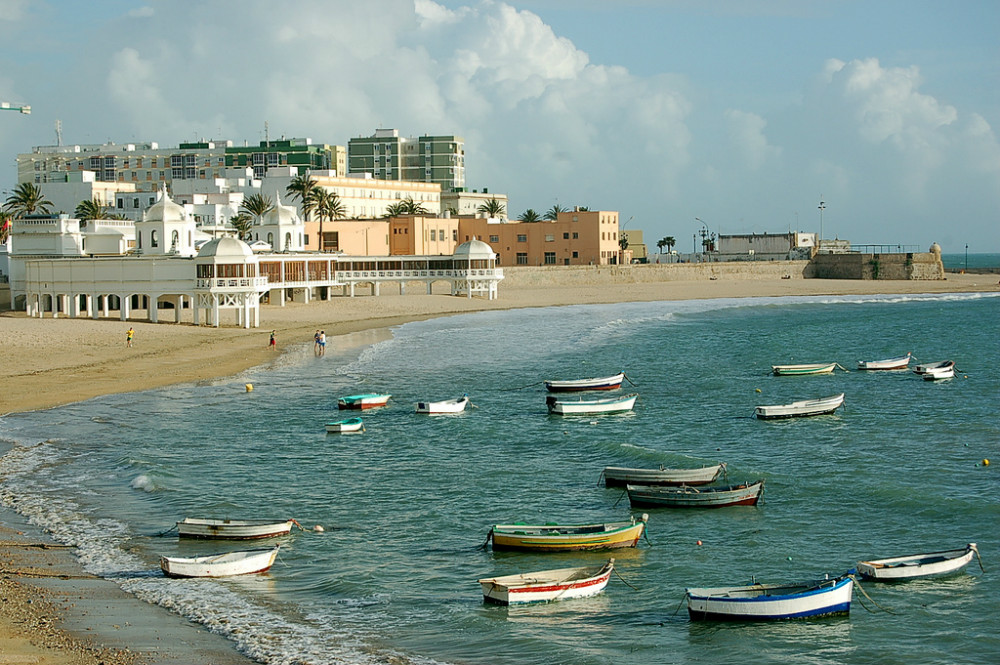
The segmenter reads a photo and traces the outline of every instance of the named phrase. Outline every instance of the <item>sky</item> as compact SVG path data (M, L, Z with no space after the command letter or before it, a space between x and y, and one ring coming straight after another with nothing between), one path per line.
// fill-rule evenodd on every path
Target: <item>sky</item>
M723 234L805 231L862 244L906 245L923 252L935 241L947 252L1000 252L1000 3L995 0L545 0L239 0L0 0L0 101L32 105L31 115L0 111L0 191L16 186L16 155L56 141L55 122L61 121L63 145L156 141L162 148L201 138L256 144L266 135L337 144L391 127L404 136L455 134L465 138L467 187L508 194L512 219L530 207L542 213L554 205L618 211L624 229L642 229L648 246L669 235L687 252L700 228Z

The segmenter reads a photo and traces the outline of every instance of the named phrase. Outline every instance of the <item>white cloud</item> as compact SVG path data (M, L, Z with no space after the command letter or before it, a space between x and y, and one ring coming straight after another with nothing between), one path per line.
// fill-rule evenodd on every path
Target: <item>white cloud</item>
M767 122L757 114L731 109L726 111L725 116L728 123L728 129L735 153L741 157L748 168L754 171L758 171L770 161L781 156L781 148L769 145L764 132Z
M13 22L21 20L26 15L29 0L0 0L0 21L8 21Z
M132 18L148 18L154 16L155 10L151 7L147 5L133 9L128 11L127 15Z

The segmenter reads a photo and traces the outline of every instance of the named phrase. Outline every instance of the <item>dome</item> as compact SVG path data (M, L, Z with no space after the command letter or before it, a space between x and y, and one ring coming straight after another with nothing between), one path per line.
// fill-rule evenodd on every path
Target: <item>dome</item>
M491 246L484 242L474 238L471 240L463 243L456 248L453 254L456 257L474 259L486 259L493 258L495 254Z
M295 207L283 205L280 201L276 194L275 204L271 209L261 217L261 224L275 226L294 225L300 223Z
M941 248L939 244L935 242L930 246L930 252L936 254L940 254L941 252Z
M143 221L150 222L182 222L186 221L186 212L182 206L172 201L164 189L161 196L143 215Z
M198 258L207 258L224 259L229 261L246 259L252 257L253 253L249 245L240 240L229 236L214 239L204 244L198 252Z

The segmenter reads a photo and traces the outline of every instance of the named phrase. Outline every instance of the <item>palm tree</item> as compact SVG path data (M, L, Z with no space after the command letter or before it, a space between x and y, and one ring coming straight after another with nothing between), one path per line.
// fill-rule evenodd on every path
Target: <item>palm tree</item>
M321 187L316 187L311 194L320 223L319 230L319 251L323 252L323 240L324 236L323 229L323 225L324 219L331 221L342 218L346 215L346 206L340 199L338 194L329 191Z
M402 202L398 202L387 205L385 210L384 217L395 217L400 216L406 214L403 208Z
M253 224L254 219L252 215L244 211L242 211L229 219L230 224L234 227L237 232L239 239L246 241L250 239L250 230Z
M298 198L300 202L300 206L302 210L304 221L310 221L311 212L316 209L315 194L318 189L318 185L317 181L308 175L299 175L294 178L286 188L286 194Z
M667 239L666 237L661 239L656 242L657 249L658 248L659 249L661 254L663 253L663 248L668 245Z
M667 236L662 239L667 248L668 252L671 251L676 244L676 239L671 236Z
M430 212L420 204L415 202L412 197L408 197L400 202L405 214L416 215L425 215Z
M273 200L261 194L254 194L245 199L239 209L248 213L254 217L259 218L274 208Z
M528 223L533 223L541 221L541 218L537 212L529 208L521 215L520 221Z
M628 237L625 232L619 232L619 241L620 249L623 251L627 250L629 246L629 242Z
M576 208L578 212L589 212L591 207L587 206L577 206L577 208Z
M14 193L7 198L4 207L16 217L22 217L36 212L46 214L50 213L52 202L44 198L39 187L31 182L20 183L15 189Z
M100 219L106 219L109 207L96 199L82 200L77 206L74 213L77 219L83 222Z
M499 201L493 196L491 199L478 206L477 211L488 215L492 218L498 218L506 214L506 208L504 204Z
M557 204L555 204L545 213L544 218L546 220L554 221L558 219L558 214L562 212L568 212L568 209L562 207Z

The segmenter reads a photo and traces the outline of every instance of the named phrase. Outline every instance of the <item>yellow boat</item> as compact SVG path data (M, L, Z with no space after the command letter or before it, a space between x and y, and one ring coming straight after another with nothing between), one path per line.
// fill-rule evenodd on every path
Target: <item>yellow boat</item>
M634 516L628 521L575 525L548 524L544 525L502 524L494 525L489 533L494 550L504 549L525 550L548 552L635 547L642 535L649 516L644 513L638 522Z

